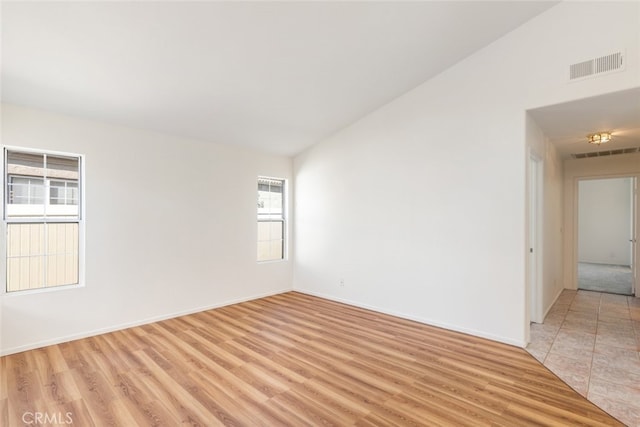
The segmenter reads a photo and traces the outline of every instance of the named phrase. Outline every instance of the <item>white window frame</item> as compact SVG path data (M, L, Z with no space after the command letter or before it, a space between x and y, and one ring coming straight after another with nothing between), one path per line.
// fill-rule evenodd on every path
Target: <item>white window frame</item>
M1 279L0 294L6 297L18 296L48 292L54 292L85 287L85 243L86 217L85 194L86 185L85 180L85 168L86 158L83 154L30 148L19 146L2 145L2 173L0 177L0 184L2 188L2 194L0 230L3 236L4 243L0 245L0 267L0 275ZM63 285L13 291L8 291L8 261L7 257L8 235L8 224L35 223L78 223L78 282L74 284ZM9 150L29 154L78 158L79 162L78 195L78 212L77 217L64 216L49 218L38 217L34 218L24 217L8 218L6 209L8 203L7 178L7 163ZM49 191L45 191L45 203L49 207ZM53 180L63 180L54 177Z
M282 215L274 218L271 214L269 218L265 218L261 220L259 214L257 214L256 231L256 244L259 242L257 232L257 225L261 222L282 222L282 257L277 259L263 260L257 260L258 264L269 263L273 263L285 261L288 259L288 210L287 208L288 204L288 199L287 195L288 189L288 182L287 178L259 175L256 180L257 188L259 188L259 182L261 179L265 180L282 181Z

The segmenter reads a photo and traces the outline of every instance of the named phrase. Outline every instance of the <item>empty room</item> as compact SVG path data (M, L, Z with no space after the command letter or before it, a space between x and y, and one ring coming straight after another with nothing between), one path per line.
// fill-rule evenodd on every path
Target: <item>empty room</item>
M2 191L0 255L0 425L149 426L197 425L284 426L468 426L583 425L640 426L640 298L638 272L640 152L640 3L560 1L288 2L199 1L127 2L2 1L0 12Z

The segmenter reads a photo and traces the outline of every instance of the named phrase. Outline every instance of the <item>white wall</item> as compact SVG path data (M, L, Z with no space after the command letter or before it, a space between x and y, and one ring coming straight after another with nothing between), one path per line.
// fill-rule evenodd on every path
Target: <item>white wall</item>
M578 184L581 179L604 178L635 177L640 180L640 153L580 159L569 159L564 161L564 207L563 218L565 234L564 232L563 250L566 268L564 269L565 281L565 287L569 289L577 289L578 236L578 216L577 212L578 206ZM640 212L636 211L636 221L640 222Z
M7 353L186 312L190 312L291 289L292 261L256 264L256 179L258 175L291 178L292 163L290 158L267 155L248 150L73 118L5 104L2 111L2 144L84 154L86 169L86 287L29 294L16 293L1 295L1 353ZM0 277L5 277L4 262L0 262Z
M519 345L525 345L527 326L525 278L525 167L527 161L525 115L527 109L640 86L638 59L638 3L561 3L493 44L294 158L296 201L294 289ZM568 65L622 47L627 49L626 71L573 83L567 83ZM591 30L602 22L617 22L605 32Z
M632 192L632 178L615 178L614 179L586 180L578 181L578 258L579 262L620 265L631 266L631 255L629 239L632 233Z

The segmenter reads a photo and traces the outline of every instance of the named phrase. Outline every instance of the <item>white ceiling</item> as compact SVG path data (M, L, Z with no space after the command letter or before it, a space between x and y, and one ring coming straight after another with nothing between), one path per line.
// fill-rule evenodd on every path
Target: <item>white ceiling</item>
M542 129L551 142L555 144L562 156L566 157L572 154L614 150L625 148L640 147L640 88L632 89L545 107L529 111L531 115ZM611 142L598 146L587 143L587 135L604 131L613 133Z
M291 156L430 78L552 6L557 2L445 2L64 2L2 2L2 101L222 143L238 144Z

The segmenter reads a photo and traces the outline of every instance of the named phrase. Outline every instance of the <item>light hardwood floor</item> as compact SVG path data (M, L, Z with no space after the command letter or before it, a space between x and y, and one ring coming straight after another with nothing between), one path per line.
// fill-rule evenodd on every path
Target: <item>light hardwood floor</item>
M397 318L301 294L293 292L0 358L0 426L21 426L39 413L63 422L71 418L75 426L219 425L266 426L340 425L379 426L419 425L519 426L534 425L574 426L622 425L578 394L522 349Z

